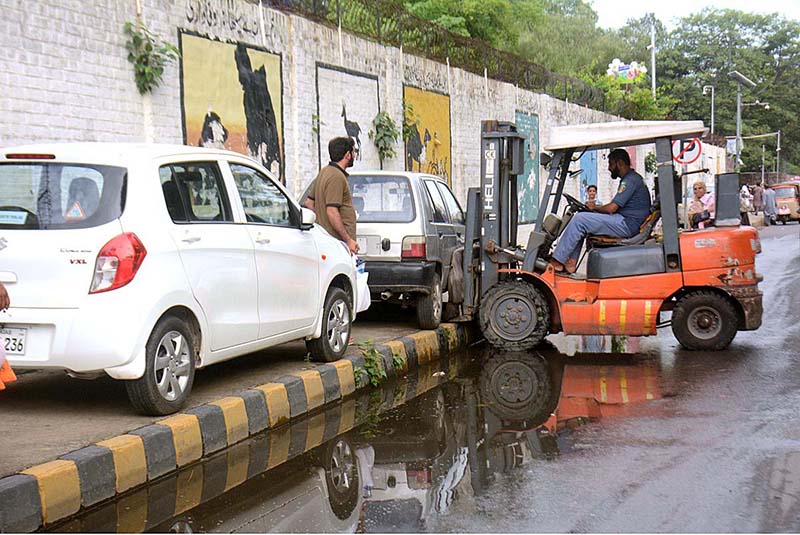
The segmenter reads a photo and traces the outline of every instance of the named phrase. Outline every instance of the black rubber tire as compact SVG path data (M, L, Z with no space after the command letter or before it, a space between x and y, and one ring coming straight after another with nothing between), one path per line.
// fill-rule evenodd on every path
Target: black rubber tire
M360 491L360 483L354 444L342 437L337 437L329 442L314 454L314 460L324 468L330 506L337 518L344 520L350 517L353 513L357 504ZM347 485L342 476L346 470L348 476ZM342 460L346 462L342 465Z
M671 323L673 332L676 338L685 349L700 351L719 351L727 348L735 337L738 329L738 316L732 303L724 297L713 292L705 291L696 291L686 295L679 300L673 309Z
M479 323L483 334L489 344L498 349L508 351L523 351L536 347L548 333L550 324L550 313L547 301L540 291L530 283L520 280L511 280L498 283L485 292L481 300L479 312ZM511 313L510 324L507 315L501 324L500 315ZM522 328L515 328L519 323L522 323ZM507 310L510 305L514 310Z
M444 305L442 301L441 278L438 272L435 276L429 295L421 294L417 297L416 308L417 318L419 327L424 330L429 330L436 329L441 322L443 309Z
M550 370L544 359L532 352L504 352L495 354L488 359L481 372L480 383L482 398L488 404L489 410L502 420L523 423L524 428L532 428L545 422L555 408L552 402L555 393L557 398Z
M195 340L193 331L184 320L175 316L167 316L158 321L152 332L146 345L146 367L144 375L136 380L125 381L126 389L130 402L137 411L148 416L154 416L171 414L180 410L188 398L192 388L195 372L195 365L197 357ZM161 341L169 332L177 332L183 337L189 360L188 379L181 393L173 400L166 399L159 391L157 383L155 367Z
M336 287L330 287L326 296L323 311L323 315L321 337L306 341L306 346L313 359L322 362L332 362L341 359L345 354L352 334L353 306L350 298L346 292L340 288ZM332 309L342 302L346 308L347 320L347 333L346 338L339 348L332 346L329 339L328 332L329 323L331 320Z

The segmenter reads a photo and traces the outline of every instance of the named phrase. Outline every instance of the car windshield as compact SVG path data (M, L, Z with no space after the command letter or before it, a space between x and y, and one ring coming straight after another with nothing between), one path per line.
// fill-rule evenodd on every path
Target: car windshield
M415 216L414 202L409 179L403 176L367 175L351 175L349 179L353 202L357 215L357 222L412 222Z
M795 196L795 187L780 187L775 189L776 199L793 199Z
M0 229L71 229L95 227L109 222L121 216L124 205L124 189L126 177L126 169L117 167L78 164L30 163L0 164Z

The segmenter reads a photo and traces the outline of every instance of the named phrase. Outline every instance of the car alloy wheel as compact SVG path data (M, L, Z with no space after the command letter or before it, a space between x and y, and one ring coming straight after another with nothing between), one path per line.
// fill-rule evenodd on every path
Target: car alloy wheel
M328 342L332 350L336 353L341 352L348 343L351 325L351 321L349 309L345 301L340 298L335 301L328 314L327 329L327 336Z
M179 331L170 331L161 338L158 346L155 363L153 370L158 391L165 400L174 401L183 395L189 381L191 353L187 342Z

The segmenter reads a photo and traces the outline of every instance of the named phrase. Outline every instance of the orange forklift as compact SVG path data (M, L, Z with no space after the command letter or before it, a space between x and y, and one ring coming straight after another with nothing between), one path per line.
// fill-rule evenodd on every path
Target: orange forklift
M468 189L464 260L464 300L461 308L467 318L477 317L485 340L498 349L516 351L534 348L547 334L561 332L571 335L612 334L638 336L656 335L657 328L670 325L680 344L690 350L721 350L727 348L739 330L755 330L761 325L762 295L757 285L763 278L755 272L755 257L761 247L756 228L739 225L738 174L716 175L716 224L701 230L679 229L677 205L682 188L673 171L672 142L702 137L706 131L701 121L632 121L559 127L552 130L546 150L552 153L546 186L541 199L538 216L525 248L517 245L517 177L523 172L526 140L510 122L483 121L481 137L481 187ZM557 274L549 262L555 243L575 213L589 209L564 191L565 184L581 171L570 169L585 151L655 143L658 168L654 208L636 235L628 239L588 236L585 276ZM654 238L653 230L660 219L663 235ZM672 312L669 321L660 322L661 312ZM561 200L567 204L559 216Z

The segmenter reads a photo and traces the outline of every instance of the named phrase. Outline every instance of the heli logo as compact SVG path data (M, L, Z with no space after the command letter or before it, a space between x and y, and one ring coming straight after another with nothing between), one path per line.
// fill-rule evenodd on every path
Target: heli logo
M84 259L70 259L70 264L74 265L78 264L79 265L83 265L87 264L87 261Z
M485 166L483 200L483 208L487 211L492 211L494 206L495 169L496 150L492 148L485 150L484 155Z

